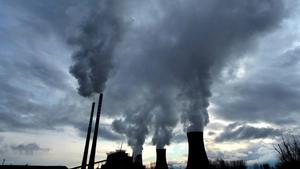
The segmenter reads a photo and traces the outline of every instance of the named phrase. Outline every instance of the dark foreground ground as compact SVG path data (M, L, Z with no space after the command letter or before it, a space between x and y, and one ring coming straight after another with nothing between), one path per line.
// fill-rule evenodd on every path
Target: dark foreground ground
M1 167L0 165L0 169L67 169L67 167L63 166L34 166L18 165L2 165Z

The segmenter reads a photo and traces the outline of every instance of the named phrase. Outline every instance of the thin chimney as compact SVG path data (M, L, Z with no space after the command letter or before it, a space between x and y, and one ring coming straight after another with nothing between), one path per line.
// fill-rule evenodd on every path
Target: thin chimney
M188 157L187 168L185 169L208 169L209 165L209 162L206 153L204 145L203 136L203 132L188 132L187 134L189 146L189 153Z
M94 103L93 101L92 106L90 117L88 128L86 140L84 152L81 166L81 169L86 169L87 159L89 146L90 138L91 130L92 126L93 116L95 104L95 101Z
M99 123L101 111L103 95L104 94L100 93L99 98L97 113L95 126L94 131L93 140L91 150L90 156L88 169L94 169L95 156L96 150L97 139L98 133Z
M166 149L156 149L156 164L155 169L168 169L168 167L166 159Z

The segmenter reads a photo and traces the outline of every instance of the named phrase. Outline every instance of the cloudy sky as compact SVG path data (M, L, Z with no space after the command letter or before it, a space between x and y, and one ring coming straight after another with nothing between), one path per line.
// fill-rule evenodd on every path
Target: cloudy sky
M159 0L123 0L91 0L83 2L79 0L25 0L0 0L0 157L10 164L38 164L76 166L81 163L91 103L97 100L96 93L103 92L104 96L96 159L101 160L106 158L106 153L118 149L122 145L129 153L142 151L145 165L155 161L155 148L167 147L167 158L169 162L184 163L187 159L186 131L204 131L206 150L210 159L223 158L227 160L243 159L249 163L262 162L273 162L277 159L273 147L284 133L300 134L300 77L300 3L296 0L232 0L226 1L212 0L208 1L186 0L163 1Z

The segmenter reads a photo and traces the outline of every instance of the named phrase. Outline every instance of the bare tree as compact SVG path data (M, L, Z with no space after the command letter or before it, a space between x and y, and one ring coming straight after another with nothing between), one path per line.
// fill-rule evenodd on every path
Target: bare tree
M278 144L275 146L274 147L278 154L279 162L277 166L278 169L295 169L300 166L300 139L293 135L286 135L288 136L283 136L281 137L282 139L280 144Z
M249 168L256 169L275 169L268 164L268 163L261 164L255 163L257 164L253 164L252 167Z
M245 161L241 160L231 161L225 161L222 159L218 159L214 161L210 161L210 164L209 169L246 169L247 167Z

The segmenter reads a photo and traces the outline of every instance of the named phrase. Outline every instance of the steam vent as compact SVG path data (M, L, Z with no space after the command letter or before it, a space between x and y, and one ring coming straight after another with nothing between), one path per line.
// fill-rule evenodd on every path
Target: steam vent
M188 157L187 168L185 169L208 169L209 163L206 153L204 145L203 136L203 132L188 132L187 134L189 146L189 153Z
M155 169L168 169L168 167L166 159L166 149L156 149L156 165Z

